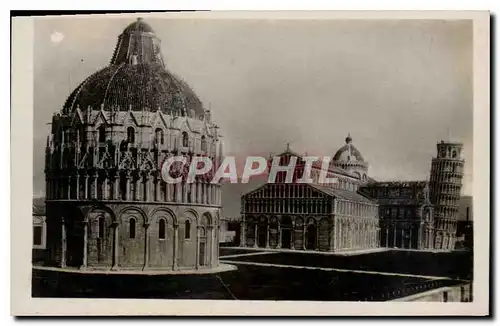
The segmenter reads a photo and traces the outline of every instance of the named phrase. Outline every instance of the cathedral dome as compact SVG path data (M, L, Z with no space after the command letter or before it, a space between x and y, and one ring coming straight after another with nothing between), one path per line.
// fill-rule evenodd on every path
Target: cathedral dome
M142 18L138 18L137 21L130 24L124 29L124 33L130 33L138 31L146 33L154 33L154 31L149 24L146 23Z
M352 139L349 134L346 140L346 144L339 149L335 154L333 158L333 161L342 162L365 162L363 157L360 152L352 143Z
M78 107L86 110L89 106L93 109L109 111L113 110L120 111L154 111L161 110L163 113L198 118L204 115L204 110L201 102L192 89L182 80L166 69L160 51L160 41L156 36L152 28L141 19L127 26L119 37L110 65L96 72L81 83L70 95L65 103L63 111L70 114Z

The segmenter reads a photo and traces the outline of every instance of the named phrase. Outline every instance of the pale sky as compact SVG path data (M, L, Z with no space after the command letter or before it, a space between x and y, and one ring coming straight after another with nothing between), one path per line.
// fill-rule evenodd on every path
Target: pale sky
M414 20L395 21L365 20L217 20L203 19L193 20L145 18L162 42L162 51L167 68L185 80L194 89L206 107L210 107L224 137L226 155L267 155L283 151L288 141L293 151L331 157L343 144L349 131L355 145L369 163L369 175L378 180L426 180L429 176L431 159L436 153L436 142L451 138L464 144L465 171L463 194L472 194L472 21ZM34 194L42 192L45 188L43 171L45 142L52 114L60 109L72 89L91 73L109 64L119 34L134 18L69 18L40 18L35 24L34 103Z

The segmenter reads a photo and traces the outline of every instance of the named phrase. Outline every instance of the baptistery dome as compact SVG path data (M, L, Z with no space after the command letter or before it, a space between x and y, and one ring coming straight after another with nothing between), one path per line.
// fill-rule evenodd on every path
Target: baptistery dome
M152 111L159 111L168 114L200 118L204 115L202 103L190 87L178 77L166 69L160 50L160 41L156 36L152 28L141 19L127 27L119 37L110 65L94 73L81 83L69 96L64 106L64 111L68 113L72 112L78 107L84 109L88 107L102 109L108 111L141 111L145 110Z

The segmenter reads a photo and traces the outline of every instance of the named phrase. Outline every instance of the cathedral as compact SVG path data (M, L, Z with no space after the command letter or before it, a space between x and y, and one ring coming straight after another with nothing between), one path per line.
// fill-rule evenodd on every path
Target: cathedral
M292 155L298 159L292 183L284 183L284 177L277 179L277 183L268 183L242 196L241 216L240 246L258 248L331 251L335 252L365 250L377 248L393 248L423 250L451 250L455 248L460 193L463 174L462 144L442 141L437 144L437 155L432 160L430 175L430 181L378 181L370 177L368 173L369 164L353 144L350 135L346 138L346 143L335 153L328 169L328 177L336 178L339 182L327 185L319 183L318 176L320 167L312 167L312 183L296 183L302 174L304 164L302 156L288 149L280 155L280 165L287 165Z
M336 252L379 248L379 228L378 207L377 202L359 192L359 188L367 179L367 164L360 153L352 144L350 135L346 140L346 145L338 150L328 168L327 177L338 179L334 184L321 184L319 178L321 167L313 165L311 175L312 183L300 183L296 182L302 175L305 163L301 156L288 148L280 156L280 165L287 165L292 156L298 157L292 183L285 183L285 176L278 174L276 183L269 183L242 196L241 246L260 248L330 251Z
M45 169L46 179L46 194L47 258L45 265L86 269L174 270L195 270L216 268L218 264L218 252L221 199L220 185L210 183L205 176L198 176L194 183L183 182L168 185L161 177L162 163L171 156L185 156L188 162L194 156L207 156L215 162L220 161L223 154L221 134L211 115L190 87L166 68L160 49L160 41L151 27L140 18L125 28L119 37L109 65L86 78L69 96L61 111L53 115L50 134L47 140ZM186 176L187 171L177 170L178 176Z

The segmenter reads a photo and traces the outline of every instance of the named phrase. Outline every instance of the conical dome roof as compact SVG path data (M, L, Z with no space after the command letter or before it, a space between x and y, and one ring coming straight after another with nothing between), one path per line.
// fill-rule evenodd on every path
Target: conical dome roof
M346 138L346 144L339 149L335 154L333 158L333 161L342 162L351 162L355 161L360 162L365 162L365 161L362 155L358 149L352 144L352 139L350 135L350 133Z
M204 115L204 110L201 102L192 89L183 81L165 68L160 48L160 41L156 36L152 28L141 19L127 26L119 37L110 65L94 73L81 83L69 96L62 110L67 113L74 111L78 107L85 109L89 106L94 109L129 111L127 110L140 111L144 110L155 111L160 110L165 113L193 117L200 117Z

